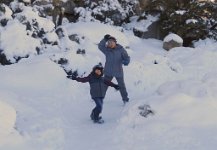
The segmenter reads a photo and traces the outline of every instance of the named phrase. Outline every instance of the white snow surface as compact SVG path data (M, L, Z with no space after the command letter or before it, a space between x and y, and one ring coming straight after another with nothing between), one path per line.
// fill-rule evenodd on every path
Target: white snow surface
M27 35L26 26L22 24L16 20L9 20L7 26L3 28L0 27L1 34L0 39L1 43L0 48L4 50L3 51L4 53L11 62L15 62L15 58L13 57L19 57L17 56L25 57L26 55L35 54L36 54L36 47L40 47L40 41L37 39L32 38L32 37Z
M130 30L134 29L145 32L148 31L148 27L154 22L158 20L159 18L158 16L154 17L150 15L149 16L148 14L147 19L143 19L138 21L138 18L140 17L136 16L130 18L130 23L129 23L123 26L125 27L125 28Z
M66 38L60 39L61 47L54 46L48 47L49 50L40 55L27 58L22 60L15 64L7 66L0 66L0 121L5 123L0 125L0 136L0 145L1 150L5 149L10 150L18 149L27 150L95 150L97 149L108 150L190 150L194 149L201 150L215 150L217 138L217 102L216 98L217 82L217 43L210 40L206 40L195 43L196 48L175 48L170 51L163 50L162 45L164 42L152 39L140 39L134 36L132 31L127 31L121 32L121 29L116 27L98 23L87 23L80 22L63 25L66 35L77 34L84 37L80 44L71 41ZM131 58L131 63L124 69L126 86L129 93L130 101L127 105L123 106L120 94L110 87L104 100L104 108L102 113L105 123L100 125L92 123L89 116L94 104L89 94L89 83L84 84L73 81L66 78L66 74L60 66L52 61L61 58L66 58L70 61L67 67L79 70L79 76L86 75L90 72L93 66L99 62L105 63L105 58L102 53L98 50L97 45L103 36L108 33L116 37L119 43L131 47L127 50ZM139 115L138 105L149 104L156 114L145 118ZM83 48L87 51L84 56L76 54L77 48ZM35 43L22 41L22 43L12 43L30 47ZM24 35L22 27L16 25L19 32ZM12 42L13 39L8 38L8 42ZM116 83L116 79L112 80Z
M173 41L171 40L178 42L179 43L183 43L183 39L178 35L173 33L171 33L165 37L163 41L166 42Z
M187 11L183 10L178 10L176 11L175 12L175 13L180 15L184 15Z
M11 19L12 17L12 11L11 10L7 5L3 4L2 5L5 9L5 13L1 12L0 13L0 20L5 19Z
M188 19L187 21L186 19L186 24L187 24L194 23L192 24L198 23L198 20L194 19Z
M6 134L10 133L10 132L13 128L15 124L16 118L16 112L13 107L12 107L5 103L1 101L0 104L0 123L1 121L0 128L1 134Z

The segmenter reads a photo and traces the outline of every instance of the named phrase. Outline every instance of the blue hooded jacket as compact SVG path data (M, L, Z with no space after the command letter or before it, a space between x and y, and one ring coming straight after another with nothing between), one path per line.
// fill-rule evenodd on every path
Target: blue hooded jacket
M106 47L106 40L104 39L102 39L99 44L98 47L101 52L105 55L106 59L104 70L104 74L107 76L116 77L123 77L123 69L122 65L128 65L130 61L130 58L127 52L121 45L117 44L115 48L110 48Z

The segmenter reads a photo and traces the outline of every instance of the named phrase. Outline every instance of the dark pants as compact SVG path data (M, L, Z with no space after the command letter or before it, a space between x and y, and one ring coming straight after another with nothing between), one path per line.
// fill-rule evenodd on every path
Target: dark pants
M128 94L126 90L125 82L124 81L124 77L115 77L117 81L120 88L120 93L122 97L122 99L124 102L128 102L129 101ZM106 76L105 74L105 79L109 81L111 81L113 78L114 77Z
M96 120L100 119L99 118L99 114L102 112L103 106L103 98L99 97L100 98L95 98L93 99L96 105L94 109L92 111L91 115L91 119Z

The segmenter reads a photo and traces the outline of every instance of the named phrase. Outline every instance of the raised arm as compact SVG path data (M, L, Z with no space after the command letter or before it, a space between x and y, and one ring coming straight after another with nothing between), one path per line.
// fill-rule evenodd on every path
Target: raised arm
M80 82L85 83L90 81L90 75L86 76L88 77L78 77L77 76L76 81Z
M106 49L105 43L106 45L106 40L103 38L98 45L99 50L105 54L107 47Z
M73 75L69 75L66 77L72 80L77 80L75 81L84 83L89 82L90 78L90 74L86 77L77 77Z

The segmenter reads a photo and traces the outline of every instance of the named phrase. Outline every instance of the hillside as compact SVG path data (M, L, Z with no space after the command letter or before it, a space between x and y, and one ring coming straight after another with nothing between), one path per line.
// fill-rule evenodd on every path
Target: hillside
M1 37L0 42L1 53L6 57L11 65L0 65L0 150L69 150L73 149L80 150L94 150L98 149L107 150L194 150L216 150L217 118L217 102L216 98L217 82L217 42L210 39L202 40L195 43L195 48L184 47L174 48L169 51L164 51L162 41L154 39L142 39L135 36L131 30L98 22L80 21L76 23L64 22L57 34L51 19L40 17L37 11L28 6L23 6L23 11L13 16L9 6L4 16L10 19L6 26L0 26ZM75 71L81 76L86 76L91 71L93 66L99 63L105 64L105 56L97 49L98 42L108 33L116 37L118 42L125 47L131 58L130 66L124 66L125 80L130 99L129 103L123 105L120 94L112 88L109 89L104 100L104 107L102 115L105 120L105 124L95 124L91 121L89 116L94 104L89 93L89 84L82 84L68 79L66 72ZM155 113L146 118L140 115L138 107L147 103ZM31 30L26 30L26 24L31 25ZM44 31L41 37L39 31ZM86 52L78 54L80 50Z

